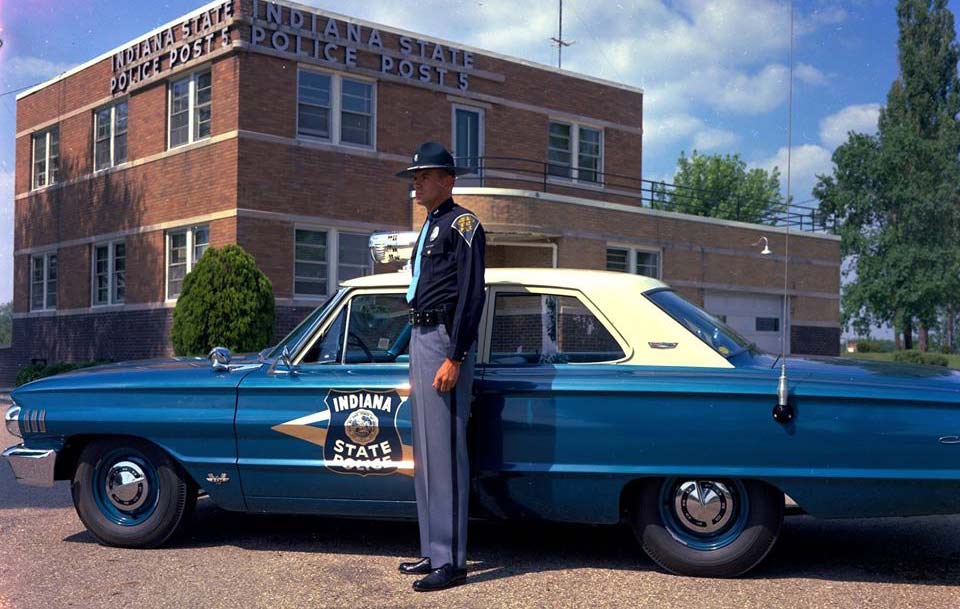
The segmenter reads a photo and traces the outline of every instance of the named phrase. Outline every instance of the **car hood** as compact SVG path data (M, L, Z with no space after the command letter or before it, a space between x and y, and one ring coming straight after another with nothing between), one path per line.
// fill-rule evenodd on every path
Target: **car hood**
M229 371L218 372L212 369L209 361L202 357L181 357L120 362L79 369L36 380L15 389L11 394L14 398L35 392L82 390L151 388L195 386L200 387L215 387L236 386L245 375L261 365L256 354L241 354L232 357Z
M960 371L938 366L876 361L841 357L805 357L787 357L787 374L789 385L802 393L831 393L839 395L872 395L876 397L908 396L912 399L946 400L950 402L960 402ZM765 355L754 359L749 367L779 370L781 360Z

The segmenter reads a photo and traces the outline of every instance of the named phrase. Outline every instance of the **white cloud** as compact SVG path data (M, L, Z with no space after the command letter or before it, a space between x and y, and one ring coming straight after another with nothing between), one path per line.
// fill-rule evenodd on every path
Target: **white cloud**
M694 149L702 152L730 147L739 140L739 135L731 131L715 128L706 128L699 131L694 135L693 144Z
M824 146L833 149L846 141L850 131L868 134L876 133L879 114L881 105L877 103L850 105L831 115L821 120L819 135Z
M808 64L800 63L795 66L795 76L802 82L813 85L823 85L827 83L828 79L826 75L820 70Z
M72 68L75 64L55 62L41 58L28 56L14 56L3 62L3 66L0 72L0 78L6 87L19 86L41 82L49 79Z
M0 304L12 300L13 266L14 188L14 172L0 169Z
M791 179L791 190L794 201L799 202L812 198L811 192L817 181L816 174L828 174L832 172L831 151L821 146L812 144L805 144L792 147L790 155ZM780 170L781 190L786 193L787 185L788 148L782 147L771 157L752 164L752 166L770 170L776 167Z

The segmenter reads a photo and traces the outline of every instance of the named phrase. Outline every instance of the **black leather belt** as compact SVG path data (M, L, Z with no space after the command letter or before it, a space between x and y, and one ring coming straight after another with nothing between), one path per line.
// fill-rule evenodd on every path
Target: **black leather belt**
M418 310L412 309L409 310L409 321L412 326L436 326L441 324L445 324L449 325L449 313L446 309L441 308L437 309Z

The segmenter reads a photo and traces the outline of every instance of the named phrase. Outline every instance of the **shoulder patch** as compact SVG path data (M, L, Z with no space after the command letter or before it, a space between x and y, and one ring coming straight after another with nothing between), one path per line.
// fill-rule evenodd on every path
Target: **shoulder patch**
M477 229L480 225L478 218L472 214L468 213L461 215L454 219L452 226L464 239L467 242L468 246L472 246L472 241Z

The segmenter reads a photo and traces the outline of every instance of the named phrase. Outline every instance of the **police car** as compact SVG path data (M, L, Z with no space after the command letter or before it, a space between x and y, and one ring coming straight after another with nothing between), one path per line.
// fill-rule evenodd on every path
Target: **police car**
M486 305L480 325L469 443L472 469L471 516L478 518L533 519L596 524L626 523L651 558L670 572L701 576L737 576L756 566L773 547L783 520L785 492L808 513L822 518L960 513L960 374L943 369L828 358L790 358L783 376L780 357L762 353L733 331L654 278L596 271L547 269L488 269ZM237 357L216 348L208 359L186 358L113 364L38 380L13 391L6 427L24 441L3 453L19 481L34 485L69 479L78 516L101 543L126 547L158 547L185 528L199 492L226 510L415 519L408 374L408 273L385 273L348 281L279 343L256 356ZM380 242L382 260L410 245L394 237L393 244Z

